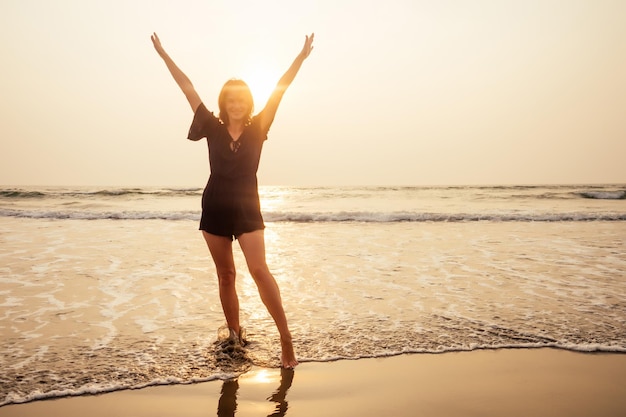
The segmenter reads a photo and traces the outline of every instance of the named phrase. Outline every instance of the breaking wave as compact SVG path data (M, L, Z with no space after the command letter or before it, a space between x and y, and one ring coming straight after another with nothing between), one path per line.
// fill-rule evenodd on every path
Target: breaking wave
M584 198L590 199L613 200L622 200L626 199L626 190L622 190L620 191L590 191L579 193Z
M27 199L36 198L40 199L51 198L75 198L104 197L121 197L146 196L167 197L197 195L201 195L203 189L199 188L165 188L161 189L139 188L119 188L91 190L86 189L82 190L70 189L66 190L60 189L32 190L28 190L15 188L9 189L0 189L0 198L9 199Z
M368 212L343 211L339 212L265 212L263 215L266 222L298 222L302 223L321 222L354 222L377 223L416 222L473 222L480 221L503 222L567 222L608 221L626 221L626 213L594 213L586 212L554 213L544 212L534 213L530 212L526 213L509 212L499 213L431 213L409 212ZM107 211L102 212L94 211L32 210L0 209L0 217L6 217L40 219L77 220L171 220L175 221L186 220L198 221L200 217L199 211L121 211L117 212Z

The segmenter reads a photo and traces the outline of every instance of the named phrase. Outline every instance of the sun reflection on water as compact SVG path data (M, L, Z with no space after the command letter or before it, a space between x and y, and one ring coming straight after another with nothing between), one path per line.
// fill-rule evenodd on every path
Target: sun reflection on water
M271 383L278 382L277 375L273 375L269 369L258 369L260 370L253 371L245 375L245 378L250 380L250 382L257 384L266 384Z
M286 206L287 202L290 192L289 188L274 186L264 186L259 188L259 194L261 205L263 211L271 211L273 212L278 211Z

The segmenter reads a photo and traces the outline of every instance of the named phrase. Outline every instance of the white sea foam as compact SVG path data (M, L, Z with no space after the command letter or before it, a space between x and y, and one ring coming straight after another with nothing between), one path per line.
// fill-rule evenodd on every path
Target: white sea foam
M484 221L509 222L526 222L530 221L541 222L583 221L626 221L626 212L568 212L564 213L530 212L470 213L386 212L364 212L360 211L346 212L265 212L264 214L265 220L271 222L367 222L382 223L405 222L461 222ZM0 217L10 217L36 219L76 220L170 220L174 221L189 220L198 221L200 217L199 212L173 212L135 211L110 212L70 211L36 211L5 209L0 209Z
M9 367L13 369L20 369L34 362L34 361L41 360L48 351L50 347L45 345L43 346L39 346L34 354L17 363L10 364Z
M615 200L626 199L626 191L622 190L617 191L590 191L582 192L581 195L586 198L597 199L602 199Z

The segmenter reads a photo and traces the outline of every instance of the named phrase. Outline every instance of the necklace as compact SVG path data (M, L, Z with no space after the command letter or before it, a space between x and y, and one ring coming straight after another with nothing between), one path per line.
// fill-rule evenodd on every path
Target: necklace
M230 144L231 151L234 153L237 153L241 144L239 140L235 141L236 140L232 140Z

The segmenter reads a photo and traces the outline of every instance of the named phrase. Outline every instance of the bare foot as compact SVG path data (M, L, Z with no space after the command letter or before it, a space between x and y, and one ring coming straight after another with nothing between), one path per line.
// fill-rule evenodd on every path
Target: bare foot
M281 350L282 348L281 357L281 363L283 368L292 369L296 367L299 363L296 358L291 339L285 340L281 339Z

